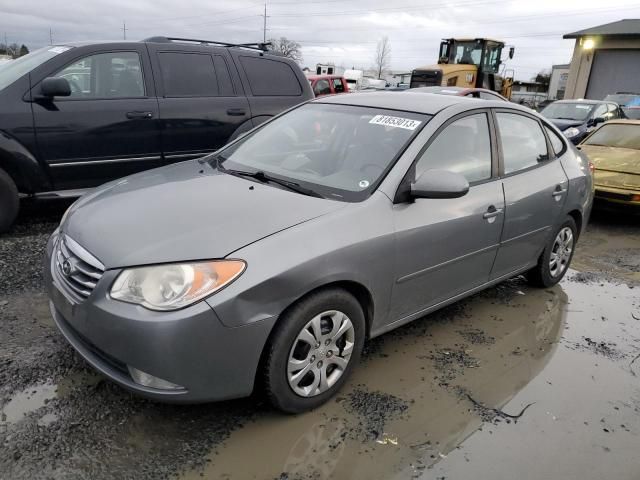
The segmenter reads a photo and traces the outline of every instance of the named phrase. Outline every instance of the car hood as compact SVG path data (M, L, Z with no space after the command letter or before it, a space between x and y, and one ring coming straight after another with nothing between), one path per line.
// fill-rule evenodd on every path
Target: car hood
M344 202L311 197L219 172L208 165L194 160L137 174L105 185L85 195L71 207L61 226L62 232L68 235L96 257L108 268L114 268L167 262L222 258L251 243L293 226L344 207Z
M555 119L547 119L561 130L564 130L571 127L577 127L581 126L586 122L584 121L577 120Z
M596 169L624 173L640 175L640 151L634 149L611 147L592 145L581 145L580 148L589 158Z

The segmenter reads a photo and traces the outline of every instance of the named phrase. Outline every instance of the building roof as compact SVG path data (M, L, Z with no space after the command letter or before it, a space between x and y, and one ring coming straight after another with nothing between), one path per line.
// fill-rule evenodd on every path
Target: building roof
M604 36L636 36L640 37L640 19L624 19L619 21L593 27L571 33L566 34L562 37L565 39L578 38L586 36L595 36L599 35Z

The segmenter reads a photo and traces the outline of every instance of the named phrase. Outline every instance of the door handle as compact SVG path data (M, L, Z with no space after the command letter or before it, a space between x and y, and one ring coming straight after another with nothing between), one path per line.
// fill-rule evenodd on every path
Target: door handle
M127 112L125 116L129 119L149 119L153 117L153 112L135 111L131 111L133 112Z
M485 219L490 219L495 217L499 215L503 212L503 208L496 208L495 206L491 205L483 215L484 220Z
M555 199L556 198L562 195L567 192L567 189L562 187L561 185L557 185L555 189L552 193L552 195Z
M227 114L231 116L243 116L246 114L246 110L242 108L231 108L227 109Z

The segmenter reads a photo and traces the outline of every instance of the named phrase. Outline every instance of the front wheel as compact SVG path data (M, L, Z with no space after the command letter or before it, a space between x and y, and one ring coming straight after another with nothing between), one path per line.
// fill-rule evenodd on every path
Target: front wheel
M12 179L4 170L0 169L0 233L7 231L14 221L17 216L19 208L19 201L18 190Z
M527 273L527 278L532 285L543 287L550 287L556 284L562 279L569 267L574 253L577 235L577 231L575 222L570 216L556 231L541 255L537 266Z
M365 321L362 309L357 300L345 290L332 289L313 293L292 306L281 318L272 337L267 353L264 370L266 391L271 403L277 408L289 413L297 413L312 409L324 403L340 389L359 360L364 342L365 330Z

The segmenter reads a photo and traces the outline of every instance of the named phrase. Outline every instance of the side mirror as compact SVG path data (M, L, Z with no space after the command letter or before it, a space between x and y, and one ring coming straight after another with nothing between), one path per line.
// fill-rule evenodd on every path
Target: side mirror
M594 117L596 118L592 118L587 122L587 126L595 126L601 123L603 123L607 120L603 117Z
M41 96L48 98L52 98L58 96L71 96L71 88L69 83L67 79L62 77L49 77L44 79L41 83Z
M514 48L513 46L509 48L509 59L513 59L515 51L515 46Z
M436 198L440 199L449 198L458 198L463 196L469 192L469 184L466 178L460 174L444 170L425 170L415 182L411 184L411 196L414 198Z

